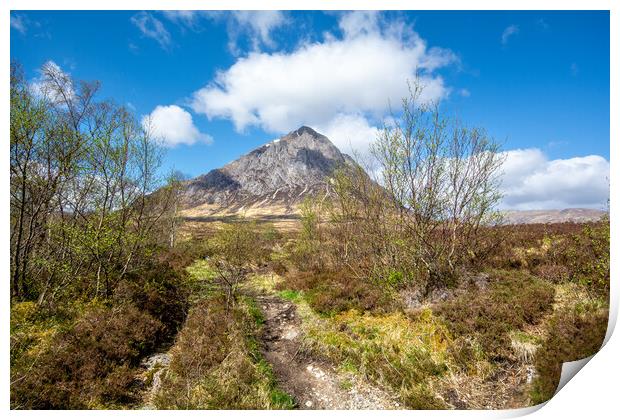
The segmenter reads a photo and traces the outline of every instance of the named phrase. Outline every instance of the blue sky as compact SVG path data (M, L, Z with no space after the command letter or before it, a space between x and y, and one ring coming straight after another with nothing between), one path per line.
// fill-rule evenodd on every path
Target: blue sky
M75 79L98 80L102 82L101 98L111 98L132 108L138 117L150 115L151 128L168 142L166 164L194 177L222 165L261 144L305 124L324 132L342 149L366 150L387 110L388 102L397 103L416 67L425 77L429 99L439 100L444 110L471 125L481 126L503 144L507 154L504 207L517 208L602 207L608 195L609 151L609 14L605 12L388 12L384 13L310 12L163 12L151 11L57 12L12 11L11 16L11 58L22 62L28 78L36 82L39 67L50 60ZM566 181L566 172L575 176Z

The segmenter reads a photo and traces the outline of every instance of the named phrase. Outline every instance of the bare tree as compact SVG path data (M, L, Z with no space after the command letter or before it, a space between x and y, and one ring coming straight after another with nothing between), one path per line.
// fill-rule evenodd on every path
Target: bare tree
M138 270L148 262L147 249L158 244L159 227L166 224L170 209L178 198L171 188L164 188L160 194L152 194L165 183L158 170L161 163L162 149L149 133L125 108L108 101L94 102L99 83L76 82L54 65L48 64L41 69L41 82L34 87L25 80L18 65L11 66L11 296L23 299L52 300L60 293L72 292L110 296L116 285L129 272Z
M384 127L372 150L382 167L382 183L396 204L398 219L409 243L409 251L417 266L428 274L427 289L445 285L454 276L458 266L476 257L480 240L480 226L494 222L499 215L494 209L501 197L499 190L499 172L502 162L499 145L481 129L466 127L457 120L443 117L437 104L428 104L421 101L422 86L417 82L410 86L410 95L403 99L401 117L393 119L395 123Z

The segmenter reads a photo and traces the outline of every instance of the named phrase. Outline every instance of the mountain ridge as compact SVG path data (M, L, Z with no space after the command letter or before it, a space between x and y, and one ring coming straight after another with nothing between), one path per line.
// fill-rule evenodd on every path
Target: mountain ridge
M296 212L296 207L307 195L330 194L328 179L335 169L343 165L355 165L353 159L340 151L327 137L306 126L300 128L255 149L219 168L185 182L185 189L181 201L186 216L210 216L216 214L256 213L262 211L269 214L273 213L292 214Z
M549 223L559 223L570 222L581 223L597 221L608 213L602 210L582 208L564 208L566 209L532 210L506 210L502 211L505 224L531 224L540 223L544 224Z

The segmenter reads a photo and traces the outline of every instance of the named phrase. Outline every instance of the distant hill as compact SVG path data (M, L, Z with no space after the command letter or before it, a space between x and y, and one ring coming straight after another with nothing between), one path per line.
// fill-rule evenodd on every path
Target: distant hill
M186 188L182 198L183 215L195 218L244 214L248 216L289 216L297 213L298 204L308 195L329 194L330 187L327 180L336 168L344 164L356 165L349 156L340 152L338 148L325 136L306 126L302 127L286 135L260 147L218 169L213 170L186 182Z
M504 212L505 224L520 224L543 223L551 223L574 222L580 223L600 220L607 212L601 210L577 208L571 208L560 210L528 210L524 211L510 210Z

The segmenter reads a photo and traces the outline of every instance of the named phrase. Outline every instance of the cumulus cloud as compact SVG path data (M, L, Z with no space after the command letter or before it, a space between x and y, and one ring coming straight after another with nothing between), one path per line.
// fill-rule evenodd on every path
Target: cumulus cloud
M142 11L132 16L130 20L142 33L146 37L153 39L158 42L162 49L169 50L172 45L172 40L170 34L167 30L162 22L149 13Z
M318 126L317 130L329 138L342 152L350 154L359 153L366 153L371 143L374 142L379 134L379 129L369 123L367 119L358 114L338 114L324 127Z
M573 207L590 208L603 208L609 197L609 178L610 164L605 158L595 155L562 159L549 160L541 150L533 148L513 150L505 152L505 161L502 168L503 174L502 190L504 194L502 208L524 210L531 209L560 209Z
M503 32L501 37L501 41L503 45L506 45L511 37L519 33L519 26L513 24L505 28Z
M194 124L191 114L182 108L176 105L170 105L168 106L158 106L148 115L142 116L142 124L145 129L150 132L153 137L162 141L165 146L174 147L180 144L184 144L191 145L197 142L211 143L213 139L209 135L202 133Z
M426 42L409 27L401 23L384 23L379 14L366 12L354 12L343 15L340 21L341 38L331 35L320 43L303 43L290 53L278 52L271 53L254 52L240 59L228 69L219 72L213 81L193 94L191 105L195 112L204 114L210 118L229 118L240 132L250 126L256 126L273 133L285 133L303 124L319 128L329 129L344 121L355 121L357 126L363 127L362 118L378 121L386 112L389 102L398 103L407 90L407 80L413 80L418 73L425 87L421 101L439 100L447 95L449 90L440 76L436 75L433 71L454 61L455 57L450 51L437 48L428 48Z

